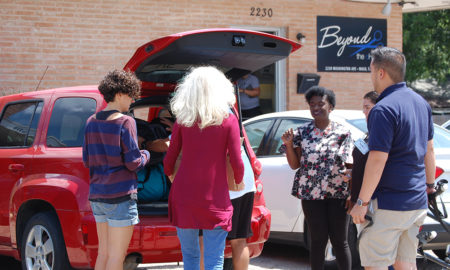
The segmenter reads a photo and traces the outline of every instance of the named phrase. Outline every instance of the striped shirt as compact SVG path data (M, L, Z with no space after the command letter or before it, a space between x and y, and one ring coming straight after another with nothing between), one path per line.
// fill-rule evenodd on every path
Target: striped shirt
M123 198L130 194L137 193L137 177L136 172L146 165L150 158L150 153L146 150L139 150L137 140L136 122L133 118L124 115L116 119L108 120L100 120L92 116L87 120L83 148L83 160L84 164L90 171L90 188L89 201L117 202L117 198Z

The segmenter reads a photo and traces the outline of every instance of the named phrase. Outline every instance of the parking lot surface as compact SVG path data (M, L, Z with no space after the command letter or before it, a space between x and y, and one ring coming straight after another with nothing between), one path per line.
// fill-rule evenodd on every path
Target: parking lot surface
M251 260L249 270L264 270L268 269L281 270L310 270L308 255L309 257L309 254L307 250L303 248L294 246L269 243L266 243L262 255ZM140 264L138 270L179 270L183 269L183 265L181 261L180 263L146 264ZM0 270L21 270L20 262L8 257L0 256ZM418 270L439 270L442 268L429 262L424 262L420 257L417 261ZM336 267L327 267L327 270L332 270L337 269Z

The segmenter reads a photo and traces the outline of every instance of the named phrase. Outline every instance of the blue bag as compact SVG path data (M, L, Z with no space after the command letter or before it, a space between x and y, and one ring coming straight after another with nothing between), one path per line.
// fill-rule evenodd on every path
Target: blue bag
M164 173L163 167L161 163L154 166L147 166L139 171L137 174L138 178L138 202L144 202L167 201L170 188L168 182Z

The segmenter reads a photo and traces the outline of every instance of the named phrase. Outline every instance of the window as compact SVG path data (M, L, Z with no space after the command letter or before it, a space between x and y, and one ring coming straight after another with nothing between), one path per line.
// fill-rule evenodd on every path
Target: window
M253 122L246 125L245 126L245 130L249 139L250 144L254 152L257 154L264 135L271 126L273 122L273 120L262 120L264 121Z
M434 135L433 139L434 147L437 148L450 148L450 133L446 130L436 125L434 127Z
M52 147L81 147L83 142L85 125L88 118L95 113L96 107L96 100L89 98L59 98L55 103L49 125L47 135L47 146Z
M16 103L7 106L0 121L0 147L25 147L30 146L33 144L36 133L37 126L39 121L43 105L43 101L32 101L30 102Z
M269 155L282 155L280 154L279 149L282 144L281 136L285 133L284 132L290 128L294 129L303 124L312 120L308 119L303 119L297 118L299 119L283 119L280 124L273 138L271 146L269 153Z
M366 133L368 132L367 123L366 119L364 118L360 118L362 119L357 119L347 120L350 124L354 126L363 132Z

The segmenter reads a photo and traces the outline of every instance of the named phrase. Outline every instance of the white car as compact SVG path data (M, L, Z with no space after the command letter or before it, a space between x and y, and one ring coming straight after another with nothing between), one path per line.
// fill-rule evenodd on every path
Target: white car
M313 120L309 110L298 110L272 113L262 115L249 119L243 123L251 145L262 165L263 170L260 177L263 183L265 201L272 214L272 218L270 240L276 242L308 245L308 237L307 228L302 210L300 201L290 194L295 172L288 165L286 157L278 151L282 143L281 136L288 128L294 128L304 123ZM445 178L450 180L450 133L436 125L434 143L438 169L437 174L438 179ZM363 137L367 131L366 119L361 110L334 110L330 115L331 119L347 127L351 132L353 140ZM356 243L358 228L352 223L349 229L349 244L352 252L354 265L359 262L359 257L357 252ZM444 238L445 234L441 232L437 238L429 243L425 248L438 250L437 254L441 251L445 253L445 247L449 240ZM434 220L427 218L425 227L429 225L436 231L443 231ZM326 260L333 260L332 249L327 248ZM450 195L448 191L443 198L449 205L448 209L450 210Z

